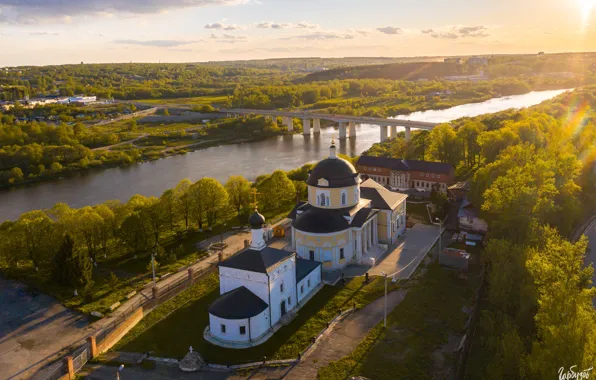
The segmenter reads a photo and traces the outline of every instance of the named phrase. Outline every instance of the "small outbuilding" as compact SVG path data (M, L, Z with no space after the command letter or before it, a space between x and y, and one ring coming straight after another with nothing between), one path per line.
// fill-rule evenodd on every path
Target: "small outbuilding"
M464 250L452 248L446 248L440 253L439 258L439 264L447 267L464 271L468 271L468 264L470 256L468 252Z

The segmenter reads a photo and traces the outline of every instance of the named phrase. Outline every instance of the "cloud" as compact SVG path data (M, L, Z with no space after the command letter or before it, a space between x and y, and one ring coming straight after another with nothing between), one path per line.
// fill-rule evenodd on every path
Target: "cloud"
M425 29L421 31L424 34L426 34L434 38L447 39L454 39L471 37L474 38L482 38L490 36L488 32L488 28L484 26L455 26L443 30Z
M319 25L306 22L301 22L296 24L286 23L263 22L256 24L256 28L265 29L269 28L274 29L286 29L290 28L301 29L315 29L319 27Z
M264 29L270 28L273 29L284 29L292 26L291 24L285 23L277 23L267 22L264 22L257 24L257 28Z
M356 33L361 35L366 36L370 34L370 31L365 29L348 29L349 32Z
M397 27L387 26L388 27L377 28L378 31L385 34L394 35L402 34L402 29Z
M33 24L41 22L61 22L65 17L88 16L95 16L108 14L127 15L152 14L175 9L210 6L224 6L250 3L250 0L0 0L0 7L5 15L6 21L27 24Z
M319 27L319 25L317 24L313 24L306 22L301 22L296 25L296 28L301 29L315 29Z
M56 36L60 34L56 32L55 32L30 32L29 34L32 36Z
M314 32L309 34L299 35L283 38L286 39L295 39L316 40L320 41L325 40L333 40L340 39L349 40L354 38L354 36L347 34L343 34L331 32Z
M229 31L241 29L241 27L237 25L233 24L225 24L217 22L218 23L213 23L205 25L204 28L207 29L220 30Z
M211 34L210 38L218 41L219 42L226 43L230 43L243 42L247 40L247 36L238 36L226 34L220 35Z
M137 40L125 39L123 40L115 40L111 43L126 45L136 45L156 47L165 47L169 48L181 46L191 44L199 41L170 40Z

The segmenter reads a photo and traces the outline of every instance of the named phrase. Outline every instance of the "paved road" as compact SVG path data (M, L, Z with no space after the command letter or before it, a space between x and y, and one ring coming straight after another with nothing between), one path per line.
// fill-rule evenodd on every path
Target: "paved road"
M33 294L28 292L26 286L20 283L0 278L0 379L15 379L28 378L29 371L33 371L65 347L76 341L83 339L93 331L85 317L64 307L57 301L51 297L43 294Z
M594 220L587 228L584 234L588 237L589 241L589 249L588 254L586 258L586 264L592 263L596 269L596 220ZM596 286L596 270L593 277L593 286ZM596 307L596 299L593 300L594 307Z
M144 134L132 140L130 140L121 142L107 146L97 147L99 148L93 148L92 151L104 150L108 150L114 147L115 147L131 143L132 144L134 145L135 142L139 140L148 136L150 134Z
M408 279L414 272L421 261L439 238L439 227L433 225L417 224L412 228L407 230L405 240L389 253L376 263L374 267L369 270L369 274L374 275L382 275L383 272L390 275L399 272L394 278L399 279Z

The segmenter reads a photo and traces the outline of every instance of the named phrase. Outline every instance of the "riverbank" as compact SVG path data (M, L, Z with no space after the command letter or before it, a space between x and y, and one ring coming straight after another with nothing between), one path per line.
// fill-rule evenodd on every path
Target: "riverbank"
M136 194L159 196L165 190L173 187L184 177L194 181L204 177L212 177L224 183L231 175L243 174L249 180L278 169L289 171L306 163L319 160L327 155L329 143L333 137L337 139L337 129L333 127L323 128L320 134L308 136L297 134L280 134L274 137L246 143L230 140L224 145L220 142L211 146L204 145L195 151L184 154L173 154L166 159L150 160L136 164L102 170L87 171L62 180L47 181L2 191L0 195L0 221L17 219L24 212L37 209L47 209L58 203L65 203L73 207L92 205L115 199L126 200ZM463 117L496 112L510 108L531 106L558 95L561 91L547 91L494 99L487 102L463 105L439 111L427 111L404 116L415 120L445 122ZM338 141L338 152L351 156L359 155L379 141L379 127L370 125L358 125L357 137ZM154 132L161 132L160 127L152 127Z

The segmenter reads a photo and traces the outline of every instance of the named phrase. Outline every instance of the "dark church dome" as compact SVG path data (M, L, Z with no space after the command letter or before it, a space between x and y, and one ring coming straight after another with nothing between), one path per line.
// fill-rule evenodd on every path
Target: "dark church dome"
M265 224L265 220L264 216L259 213L255 208L255 212L249 217L249 225L250 225L252 229L261 229L264 224Z

